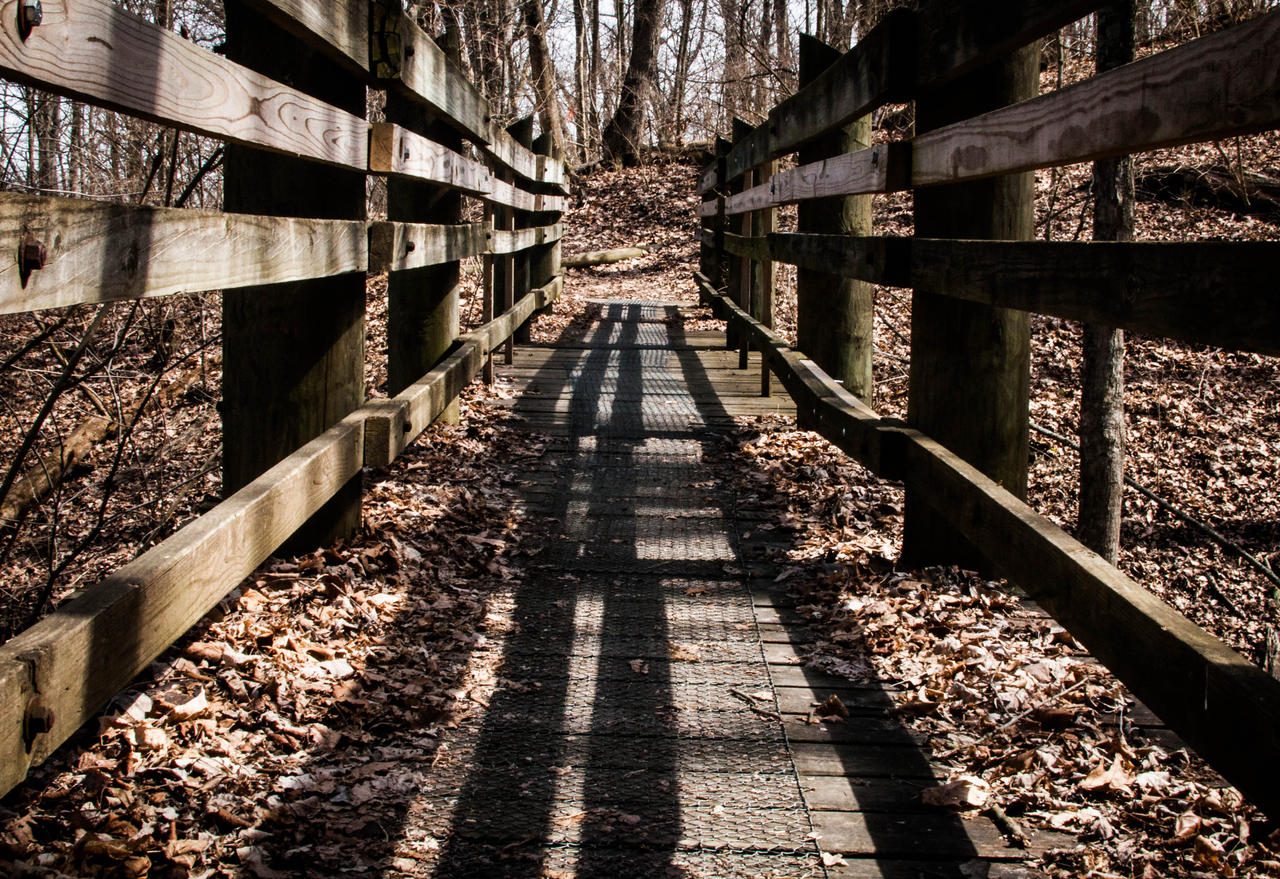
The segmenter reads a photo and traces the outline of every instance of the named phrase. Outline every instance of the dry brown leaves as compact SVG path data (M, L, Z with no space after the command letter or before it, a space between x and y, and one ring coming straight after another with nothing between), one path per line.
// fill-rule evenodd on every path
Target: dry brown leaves
M509 493L510 469L538 451L537 441L493 424L493 412L472 408L462 427L435 427L388 470L370 475L363 528L357 539L310 555L269 561L115 701L93 730L86 729L4 801L0 814L0 871L7 875L154 876L250 875L263 879L300 872L338 873L342 868L374 867L383 856L369 840L401 818L423 772L429 772L447 728L483 706L493 678L485 648L491 598L519 577L515 559L534 532L518 528Z
M1280 840L1255 838L1263 822L1235 791L1192 756L1057 624L998 584L956 569L894 570L900 526L901 489L864 471L815 434L780 427L740 441L742 491L750 501L774 507L777 529L793 533L780 576L799 596L797 611L817 630L806 661L817 669L856 681L877 682L889 690L897 718L923 736L949 780L922 793L923 802L955 809L1000 809L1016 827L1072 833L1080 845L1054 853L1038 866L1055 875L1192 876L1202 875L1277 876Z

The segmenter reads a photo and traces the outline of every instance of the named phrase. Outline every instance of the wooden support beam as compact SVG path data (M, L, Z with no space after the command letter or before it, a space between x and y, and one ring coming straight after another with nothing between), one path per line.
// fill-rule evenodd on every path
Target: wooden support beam
M23 41L17 29L17 14L4 15L0 28L0 72L11 79L177 128L327 164L363 169L367 166L367 127L362 114L338 107L208 51L179 36L118 8L111 0L66 0L43 4L43 22Z
M403 11L398 0L374 0L370 3L372 51L370 60L372 73L379 80L402 93L405 98L422 102L438 114L439 118L476 143L487 144L492 136L490 125L491 112L488 103L430 36Z
M310 0L246 0L249 4L279 27L283 28L318 50L326 52L336 59L347 63L350 72L363 77L369 77L370 56L369 21L369 0L328 0L324 3L317 3Z
M1280 262L1279 242L1001 242L916 239L910 242L911 284L941 291L944 295L980 303L1057 316L1230 349L1280 355L1280 297L1275 296L1275 271Z
M1031 42L1079 19L1103 5L1102 0L962 0L962 2L922 4L916 20L914 94L942 85L1027 45Z
M385 122L372 124L370 131L369 170L375 173L395 175L450 187L468 194L486 196L491 194L496 184L484 164L466 158L453 150L397 124Z
M796 273L797 346L839 381L856 397L869 401L873 397L874 292L866 283L846 277L828 267L807 266ZM871 167L877 186L889 187L891 175L906 179L904 160L898 146L871 147L871 117L864 114L820 138L812 139L798 153L802 168L821 169L805 186L822 189L828 162L837 163L835 156L865 154L871 148ZM871 231L871 196L846 194L806 200L797 207L798 230L833 236L868 236ZM799 44L800 82L820 82L841 64L838 50L803 35ZM887 66L881 72L884 84L892 84L903 75ZM889 34L900 41L904 26L900 21ZM883 52L899 51L891 45L884 45ZM805 173L795 175L805 182Z
M903 238L825 234L780 233L769 236L768 243L771 254L776 261L791 264L805 270L846 277L884 286L904 287L911 286L910 268L913 239ZM814 306L820 316L824 305L823 294L819 294Z
M795 94L780 103L770 111L768 124L772 135L772 158L791 152L887 103L904 102L912 97L912 62L917 50L915 38L915 14L904 9L892 11L848 52L834 58L828 57L818 73Z
M223 491L230 495L357 408L364 400L365 275L356 273L314 281L227 291L223 297ZM229 212L365 221L366 205L365 171L321 166L229 144L224 167L224 205ZM365 112L366 84L270 23L238 0L225 0L228 56L268 75L291 76L294 84L355 115ZM360 523L361 485L358 473L296 537L290 547L297 550L331 542L352 532Z
M806 164L775 174L770 181L752 187L725 200L724 212L731 215L817 198L890 192L910 188L911 156L909 143L876 144L877 145Z
M229 214L1 193L0 198L0 252L18 254L25 240L45 245L47 256L43 268L25 272L16 259L0 263L0 314L89 303L279 283L365 271L367 264L367 240L363 221L315 220Z
M380 221L369 225L369 271L377 272L398 271L448 263L484 254L487 249L486 231L481 224L433 224Z
M0 647L0 791L6 791L24 779L29 768L40 763L108 703L113 696L225 596L359 473L363 463L364 416L352 415L315 438L204 515ZM52 712L52 729L29 740L24 735L24 714L31 704Z
M1056 92L937 128L912 140L911 184L926 186L1085 161L1267 130L1280 124L1280 94L1275 85L1280 76L1280 11L1269 14L1108 72Z
M488 234L488 252L495 254L515 254L542 245L559 241L563 236L563 226L560 222L549 226L493 231Z
M950 299L942 289L918 285L912 295L911 356L909 382L908 423L937 439L1018 496L1025 496L1027 480L1030 347L1028 314ZM920 190L915 193L916 234L922 237L1008 240L1031 239L1034 233L1034 198L1032 174L1023 174ZM950 83L916 102L917 127L926 133L988 109L1026 99L1038 90L1038 48L1030 47ZM907 482L902 565L957 564L977 571L991 567L950 523L945 510L933 507L918 486Z

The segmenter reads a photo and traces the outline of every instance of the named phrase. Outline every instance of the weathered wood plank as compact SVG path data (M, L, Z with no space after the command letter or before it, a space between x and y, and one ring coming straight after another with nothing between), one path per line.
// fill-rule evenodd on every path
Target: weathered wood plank
M403 12L400 3L393 0L375 0L370 6L372 16L371 35L374 49L370 59L372 73L379 80L404 91L405 95L425 103L467 138L478 143L487 144L493 135L490 125L491 112L488 103L429 35Z
M525 228L506 231L494 230L487 233L490 253L499 254L516 253L540 245L556 241L563 237L563 225L558 223L549 226Z
M353 71L367 76L369 72L369 15L368 0L328 0L324 4L306 0L245 0L270 20L294 34L313 46L327 52L337 58L347 60Z
M949 519L967 539L996 562L1003 572L1038 601L1187 743L1264 810L1275 814L1280 804L1280 682L1195 625L941 445L916 431L902 429L906 468L912 482L935 509L946 510Z
M822 197L890 192L907 188L911 164L908 143L882 144L790 169L774 175L770 181L725 199L724 212L730 215Z
M469 194L484 196L490 194L497 183L483 164L467 158L410 130L391 123L375 123L370 127L369 144L369 170L374 173L393 174L448 186Z
M533 313L558 299L563 283L563 276L557 276L552 282L523 296L511 309L475 330L459 337L456 350L416 382L392 399L373 401L365 407L364 466L385 466L393 460L440 415L482 368L492 351L505 342Z
M217 55L119 8L107 0L50 0L43 4L43 22L23 41L17 31L17 15L6 15L0 28L0 73L21 82L189 131L340 166L364 169L367 164L368 136L364 120Z
M146 207L4 193L0 195L0 251L16 255L26 238L46 245L46 265L25 275L16 260L0 262L0 314L72 305L277 283L365 271L368 259L364 221L312 220Z
M770 152L770 125L766 121L742 136L735 136L734 145L725 160L725 182L735 181L747 171L768 161Z
M924 285L947 296L1239 350L1280 355L1280 298L1275 295L1275 267L1280 264L1280 242L1000 242L915 239L911 243L910 285Z
M1034 857L1057 845L1075 845L1075 836L1065 834L1033 833L1028 849L1016 848L1007 842L993 822L985 816L971 817L937 811L930 813L888 813L813 811L812 818L815 831L820 837L823 850L845 854L872 856L881 859L900 857L929 857L984 858Z
M1007 54L1086 15L1103 4L1099 0L968 0L960 3L924 3L917 16L915 91L941 85Z
M715 197L704 200L700 203L698 211L698 217L707 218L719 216L724 210L725 199L721 197Z
M379 221L371 224L369 231L369 271L398 271L442 264L482 255L487 248L486 231L482 224L433 224Z
M768 237L760 236L748 236L725 232L724 237L724 250L732 255L758 261L763 261L771 259Z
M136 675L230 591L356 474L363 464L363 414L353 413L179 532L60 607L56 611L0 648L0 762L0 790L6 791L23 780L29 767L40 763ZM28 746L22 734L24 709L31 697L53 712L52 728Z
M486 201L507 208L531 212L538 209L538 197L511 183L493 176L491 190L486 196Z
M817 234L777 233L769 236L770 250L775 260L811 270L840 275L885 286L910 286L910 259L912 240L904 238Z
M768 125L772 135L772 159L793 151L834 128L842 126L884 104L909 100L911 96L911 61L916 51L914 36L914 13L901 9L890 13L857 44L811 83L770 110Z
M1274 12L1049 94L1000 109L920 135L912 141L911 182L915 187L970 180L1266 130L1280 125L1280 56L1274 49L1280 42L1280 12Z

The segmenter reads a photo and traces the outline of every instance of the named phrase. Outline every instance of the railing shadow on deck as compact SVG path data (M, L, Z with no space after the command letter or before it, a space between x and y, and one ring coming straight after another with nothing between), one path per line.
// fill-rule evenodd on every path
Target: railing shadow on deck
M571 391L564 465L555 481L547 514L565 527L564 550L528 577L515 593L515 623L498 674L508 687L493 697L473 750L455 754L465 772L435 876L537 876L569 866L577 877L731 875L735 857L760 853L734 851L735 829L708 832L708 852L690 851L687 842L707 832L705 815L682 813L682 782L691 768L714 772L750 755L749 746L732 738L682 739L670 727L675 715L671 642L689 634L670 627L664 604L678 578L725 581L724 567L745 565L735 532L735 501L719 487L715 515L730 528L727 555L705 559L647 560L638 511L613 506L631 499L643 504L647 456L661 453L662 441L687 442L704 459L721 456L730 416L709 392L712 380L694 350L684 347L679 325L670 328L676 352L672 374L701 393L689 428L667 431L645 424L641 358L663 351L637 346L638 305L609 304L585 344L610 341L610 348L591 348L579 362L548 360L531 383L543 393L527 404L534 407ZM977 855L961 821L949 815L930 813L926 834L913 833L921 810L914 792L931 779L930 763L909 732L891 719L888 693L873 685L858 691L848 741L875 745L874 765L847 751L842 772L851 776L882 777L852 809L873 850L921 860L920 875L958 875L957 866ZM793 851L813 850L805 832L795 832ZM582 644L582 623L600 635L596 644ZM617 366L611 402L606 369ZM723 857L712 870L700 857ZM569 467L576 458L590 469ZM672 578L656 573L670 565Z

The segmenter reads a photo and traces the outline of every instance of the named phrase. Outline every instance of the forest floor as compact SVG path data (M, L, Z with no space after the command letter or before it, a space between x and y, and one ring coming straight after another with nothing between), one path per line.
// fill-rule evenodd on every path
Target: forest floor
M539 550L539 529L511 510L512 485L540 441L471 388L458 426L438 425L390 468L367 475L364 527L356 539L310 555L270 560L72 741L0 803L0 867L18 875L281 876L312 859L359 867L381 857L409 858L440 841L403 839L389 855L380 830L411 796L398 765L430 766L459 718L483 709L494 682L479 657L499 621L489 598L520 577L520 559ZM1080 844L1037 865L1061 876L1280 875L1280 834L1192 756L1146 736L1128 720L1126 691L1058 627L1015 625L1019 600L1004 587L959 570L895 571L901 524L901 487L873 478L820 438L778 418L742 424L735 440L743 491L775 509L774 527L793 536L786 577L823 637L810 646L812 664L829 672L899 681L902 716L924 735L955 783L931 795L943 808L1002 808L1016 823L1077 833ZM53 604L130 558L217 501L218 317L215 297L111 308L102 325L119 356L75 359L78 341L94 313L6 319L2 348L8 383L0 451L9 459L59 374L92 372L61 397L52 416L65 436L96 414L127 424L128 441L94 445L54 497L0 537L6 632L16 631L46 590ZM1280 382L1276 359L1131 337L1126 368L1129 475L1269 565L1280 557ZM536 341L585 325L592 298L638 298L695 303L696 167L667 160L580 180L567 219L566 253L644 243L652 252L637 260L570 273L565 295L533 329ZM1143 496L1128 492L1121 567L1139 582L1256 661L1262 659L1267 629L1278 624L1270 583L1258 572ZM1067 437L1075 434L1080 353L1078 326L1036 317L1031 415L1037 424ZM1164 186L1139 201L1140 238L1276 238L1278 216L1262 202L1234 212L1174 201ZM877 292L877 410L904 414L910 293L880 288ZM1280 154L1264 137L1229 145L1163 152L1139 160L1139 181L1170 178L1158 169L1239 167L1280 178ZM1070 168L1038 179L1037 233L1067 239L1089 229L1088 169ZM1063 444L1035 435L1030 503L1066 528L1073 526L1076 461ZM369 300L369 394L381 394L382 280L372 279ZM877 200L876 227L887 235L910 232L910 204L900 197ZM782 270L778 314L783 334L794 334L794 295ZM475 267L468 267L463 316L477 321ZM334 805L347 807L318 839L313 819Z

